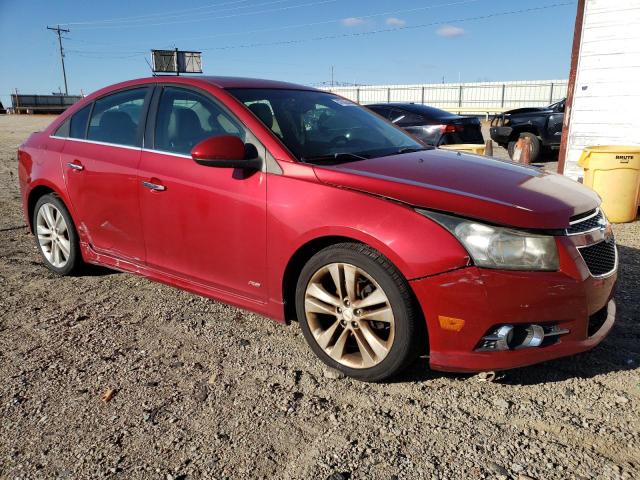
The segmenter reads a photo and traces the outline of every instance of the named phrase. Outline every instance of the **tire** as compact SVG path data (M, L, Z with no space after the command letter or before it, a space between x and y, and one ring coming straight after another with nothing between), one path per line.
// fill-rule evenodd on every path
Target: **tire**
M531 151L531 155L530 162L533 163L537 161L540 155L541 147L541 143L539 139L534 133L524 132L520 134L519 138L529 138L532 146ZM513 159L516 141L509 142L507 150L511 159Z
M311 349L325 364L342 372L346 375L363 381L374 382L386 379L398 373L412 362L426 346L426 327L408 283L393 264L381 254L368 246L356 243L342 243L325 248L313 256L303 268L298 280L295 294L297 316L305 338ZM340 304L340 293L333 279L337 277L340 281L342 291L346 290L345 299ZM347 284L353 285L349 293ZM316 290L320 285L325 291Z
M48 269L60 276L70 275L78 272L83 264L77 232L75 226L67 208L56 194L46 194L38 199L33 212L32 222L36 244ZM55 229L50 229L52 221L55 225Z

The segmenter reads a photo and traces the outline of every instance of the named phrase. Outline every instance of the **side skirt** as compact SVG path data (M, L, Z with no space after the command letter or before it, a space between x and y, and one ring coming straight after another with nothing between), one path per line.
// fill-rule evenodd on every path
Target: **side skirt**
M263 302L215 288L155 269L131 261L125 260L106 254L96 252L88 243L80 241L80 245L84 260L88 263L106 267L123 272L133 274L205 297L257 313L271 318L279 323L286 324L282 305L275 305Z

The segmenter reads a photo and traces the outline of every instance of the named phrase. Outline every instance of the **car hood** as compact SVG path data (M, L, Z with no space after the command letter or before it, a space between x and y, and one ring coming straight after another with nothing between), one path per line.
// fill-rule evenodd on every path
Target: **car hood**
M596 208L600 202L598 195L591 190L565 177L533 167L528 167L487 157L434 149L418 152L370 159L332 166L319 166L313 167L320 182L381 196L419 207L452 213L462 216L480 219L493 223L531 229L559 229L568 227L570 217Z
M506 115L516 115L531 114L535 113L537 114L545 112L551 113L553 111L546 107L528 107L526 108L522 108L510 110L503 113Z

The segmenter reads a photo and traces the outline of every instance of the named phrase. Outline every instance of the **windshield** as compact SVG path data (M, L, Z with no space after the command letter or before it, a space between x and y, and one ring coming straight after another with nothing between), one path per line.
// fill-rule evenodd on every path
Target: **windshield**
M422 145L405 133L389 124L368 110L352 102L329 93L314 91L275 89L230 89L229 92L248 107L284 144L300 161L307 162L340 163L424 149Z
M549 110L558 111L564 111L565 109L565 100L567 99L563 99L558 102L554 103L553 103L547 107Z

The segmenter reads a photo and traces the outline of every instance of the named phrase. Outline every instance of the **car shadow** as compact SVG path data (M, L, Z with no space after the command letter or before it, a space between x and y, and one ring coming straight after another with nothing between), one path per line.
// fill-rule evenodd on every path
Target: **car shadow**
M640 303L637 299L637 294L640 283L640 249L619 245L619 262L618 283L616 291L617 314L616 323L607 338L592 350L579 354L538 364L532 366L497 372L496 382L509 385L532 385L546 383L560 382L573 378L591 378L621 370L634 370L640 368ZM438 372L429 369L428 359L420 358L404 372L393 379L391 383L427 381L445 377L462 380L473 377L473 374L455 374Z
M116 274L121 272L102 266L91 264L85 264L77 276L80 277L101 277Z

